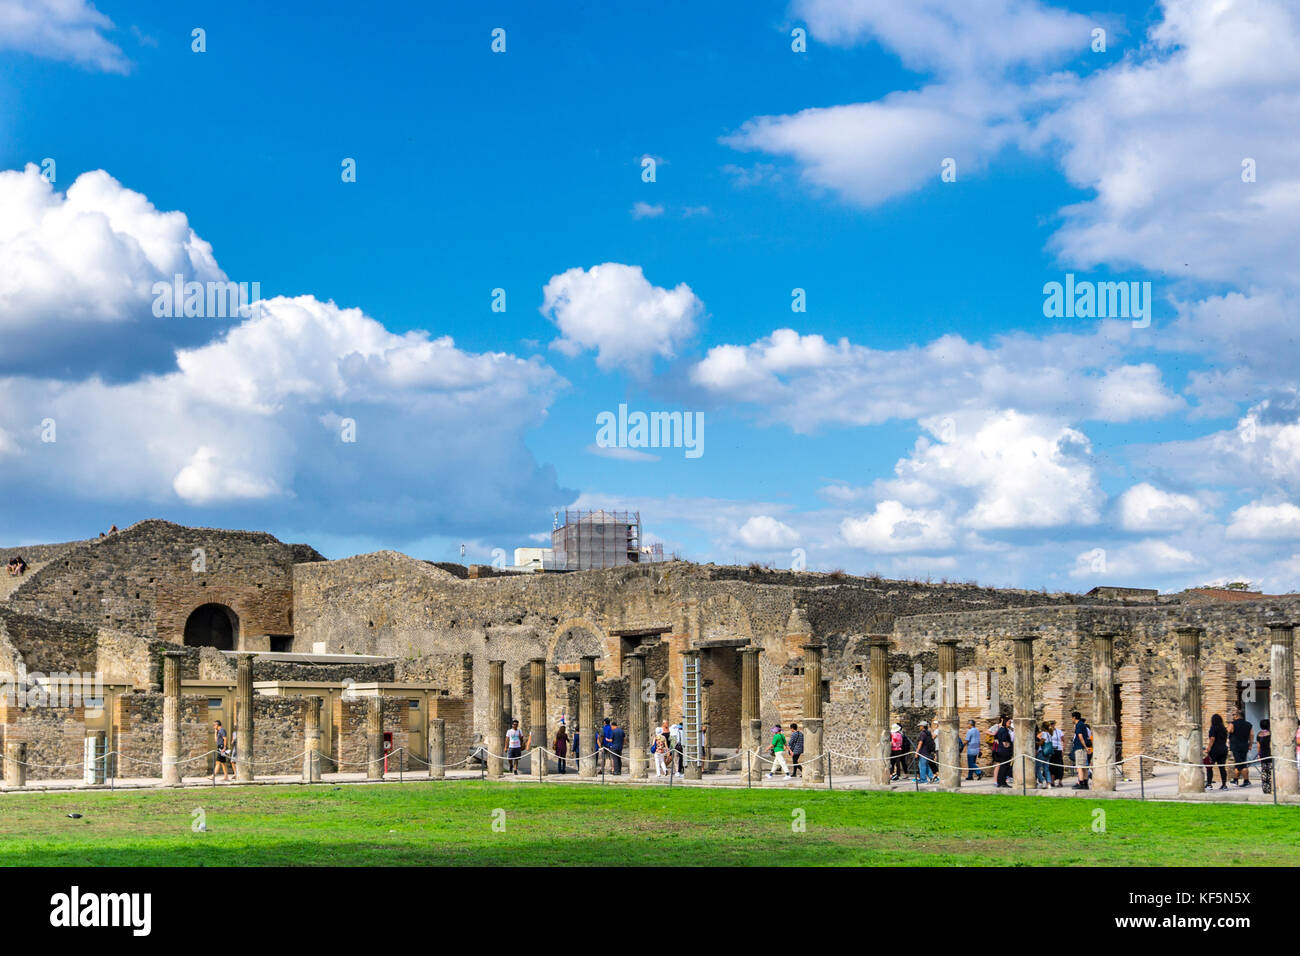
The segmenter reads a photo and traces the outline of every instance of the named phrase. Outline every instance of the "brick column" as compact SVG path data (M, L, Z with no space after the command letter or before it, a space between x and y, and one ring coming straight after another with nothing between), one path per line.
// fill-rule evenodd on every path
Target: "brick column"
M166 651L163 663L163 695L162 764L162 786L178 786L182 783L179 763L180 745L180 701L181 688L180 667L184 654L178 651Z
M938 638L938 667L940 682L940 696L937 720L939 738L937 742L940 766L938 775L941 786L947 789L960 789L962 776L962 750L958 716L956 652L957 637Z
M532 773L540 779L547 774L547 756L545 750L548 743L546 697L545 658L533 658L529 660L530 670L529 680L531 709L530 714L530 734L532 738Z
M1294 651L1294 623L1287 621L1271 621L1267 623L1270 634L1270 728L1272 737L1273 771L1273 784L1279 797L1295 795L1300 782L1295 761L1296 750L1294 744L1297 721L1295 700Z
M446 739L445 722L443 718L430 718L429 723L429 780L440 780L445 778L445 745Z
M747 764L742 753L742 770L748 765L751 780L760 777L762 745L763 736L760 709L760 669L759 656L763 649L755 644L741 648L742 662L741 701L741 732L742 748L750 753Z
M825 645L819 642L810 642L800 645L804 653L804 687L802 729L805 736L805 755L810 761L803 765L802 775L805 783L820 783L823 779L824 760L823 755L824 735L822 689L822 662Z
M579 742L581 746L581 752L578 756L579 764L579 776L584 777L594 777L597 772L596 741L595 682L594 654L581 657L580 667L579 702Z
M1013 724L1015 732L1013 769L1016 781L1027 784L1035 776L1036 728L1034 716L1034 687L1032 643L1038 635L1026 634L1014 637L1014 697Z
M307 696L306 701L304 741L305 749L303 771L303 779L307 782L319 782L321 778L320 762L321 736L320 718L322 699L317 696Z
M384 775L383 762L383 723L382 716L383 698L377 695L367 698L367 779L375 780L382 779Z
M26 774L27 746L26 742L10 740L7 734L4 744L4 784L6 788L13 789L25 787Z
M646 779L648 770L647 754L649 735L645 701L643 697L643 685L645 678L645 652L634 651L626 655L629 691L628 704L629 709L627 742L625 748L630 776L636 780Z
M501 731L501 722L503 710L504 660L489 660L488 700L487 704L486 723L483 736L487 762L486 775L491 778L499 778L503 771L503 762L500 755L504 755L504 743Z
M1200 793L1204 791L1203 750L1200 669L1200 647L1205 628L1194 625L1182 625L1174 628L1179 641L1180 663L1177 674L1178 700L1177 757L1180 763L1178 788L1180 793Z
M684 660L693 659L696 673L699 679L700 691L700 699L696 701L697 712L696 717L702 727L703 684L701 652L697 649L689 648L681 652ZM691 753L683 740L684 763L684 779L700 780L702 776L702 765L700 761L701 753ZM685 735L685 703L683 694L683 735ZM697 747L700 742L697 738Z
M1093 634L1093 703L1092 726L1094 747L1091 785L1093 789L1103 791L1114 791L1118 769L1113 765L1115 759L1117 730L1114 711L1114 633L1104 631Z
M241 653L237 658L236 717L236 779L240 782L253 782L254 736L252 660L255 655L251 653Z

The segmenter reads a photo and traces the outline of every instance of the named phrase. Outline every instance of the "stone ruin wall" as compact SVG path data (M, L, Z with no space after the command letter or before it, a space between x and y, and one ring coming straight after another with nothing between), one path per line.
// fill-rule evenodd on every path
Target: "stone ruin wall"
M1069 713L1076 709L1092 720L1093 698L1091 633L1108 630L1118 633L1114 643L1115 679L1120 686L1121 751L1128 756L1141 752L1172 761L1176 755L1178 640L1172 628L1184 622L1206 628L1201 649L1203 728L1215 712L1230 720L1239 680L1270 680L1268 620L1295 620L1300 611L1300 597L1214 604L1186 604L1164 601L1142 605L1046 607L972 613L930 614L898 619L894 628L895 649L909 655L924 654L940 636L958 637L958 666L963 668L963 654L973 655L974 665L997 673L1003 710L1009 713L1013 692L1013 635L1033 633L1039 636L1033 643L1037 720L1053 719L1068 726ZM922 709L918 715L933 719L933 709Z
M761 718L767 725L799 718L802 706L801 645L812 635L835 646L824 667L828 682L828 716L839 713L844 731L836 750L861 752L855 742L865 715L865 656L854 639L876 630L888 630L896 617L928 612L1072 603L1076 596L816 574L699 566L678 562L604 571L468 578L391 551L295 567L295 651L324 642L328 653L382 654L399 660L398 673L408 673L404 664L436 655L468 655L472 662L476 734L487 729L488 660L503 660L514 715L526 730L531 720L527 691L530 658L545 657L547 665L548 738L552 738L560 715L576 716L578 662L583 653L597 656L599 717L611 716L627 727L626 653L641 645L649 651L646 669L659 688L653 710L674 721L681 717L681 652L691 643L757 643L764 648L760 671ZM739 668L733 649L722 647L704 651L704 677L714 676L709 710L739 720ZM663 634L620 636L615 631L664 628ZM797 604L806 619L791 618Z
M146 520L120 532L65 549L38 571L32 572L10 595L6 605L17 611L48 618L105 626L181 645L187 618L194 609L206 603L226 604L238 614L243 648L269 651L268 634L292 634L293 565L324 560L309 546L285 544L265 533L189 528L158 520ZM195 549L203 549L206 571L194 571Z

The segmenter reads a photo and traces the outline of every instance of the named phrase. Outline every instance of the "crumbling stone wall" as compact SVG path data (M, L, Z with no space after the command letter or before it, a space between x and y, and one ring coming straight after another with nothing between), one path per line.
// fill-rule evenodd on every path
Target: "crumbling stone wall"
M265 533L189 528L159 520L146 520L111 535L68 548L35 573L9 596L8 605L17 611L62 620L104 625L181 644L186 621L193 610L206 603L226 604L238 615L240 637L250 649L270 649L264 635L292 633L292 569L295 564L324 560L309 546L285 544ZM202 549L203 571L195 570L196 549Z

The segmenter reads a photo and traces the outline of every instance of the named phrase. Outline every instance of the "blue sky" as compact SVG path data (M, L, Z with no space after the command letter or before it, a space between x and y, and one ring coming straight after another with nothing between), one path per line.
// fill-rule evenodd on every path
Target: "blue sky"
M6 542L75 538L154 515L193 524L263 528L337 556L388 546L438 560L531 544L563 506L639 508L650 536L686 557L1076 590L1107 582L1171 588L1242 578L1275 591L1300 585L1300 410L1293 373L1300 150L1294 138L1300 16L1283 1L1113 3L1102 9L1024 0L948 0L619 5L486 4L467 12L400 3L382 11L233 3L198 11L163 3L0 0L0 215L0 513ZM596 415L619 407L704 414L704 452L596 447ZM153 283L181 271L190 281L259 282L262 300L245 319L155 317ZM1069 273L1081 281L1150 283L1150 318L1045 318L1043 286Z

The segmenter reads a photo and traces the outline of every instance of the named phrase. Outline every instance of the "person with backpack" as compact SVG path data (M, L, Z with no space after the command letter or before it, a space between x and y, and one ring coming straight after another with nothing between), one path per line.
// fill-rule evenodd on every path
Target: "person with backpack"
M785 759L785 751L787 742L780 725L775 725L773 729L773 737L769 750L773 756L773 769L765 775L771 779L779 765L788 781L791 777L791 770Z
M977 767L977 760L980 754L980 735L974 720L969 720L965 738L965 749L968 772L966 780L982 779L984 775L983 771Z
M613 736L610 718L604 718L603 725L599 733L599 772L603 774L606 764L611 756Z
M1051 729L1049 723L1043 723L1037 736L1039 744L1035 762L1035 789L1050 789L1052 785L1052 762L1055 749Z
M1012 770L1013 737L1010 727L1011 717L1002 717L994 736L995 744L993 758L997 765L996 782L996 788L1011 788Z

